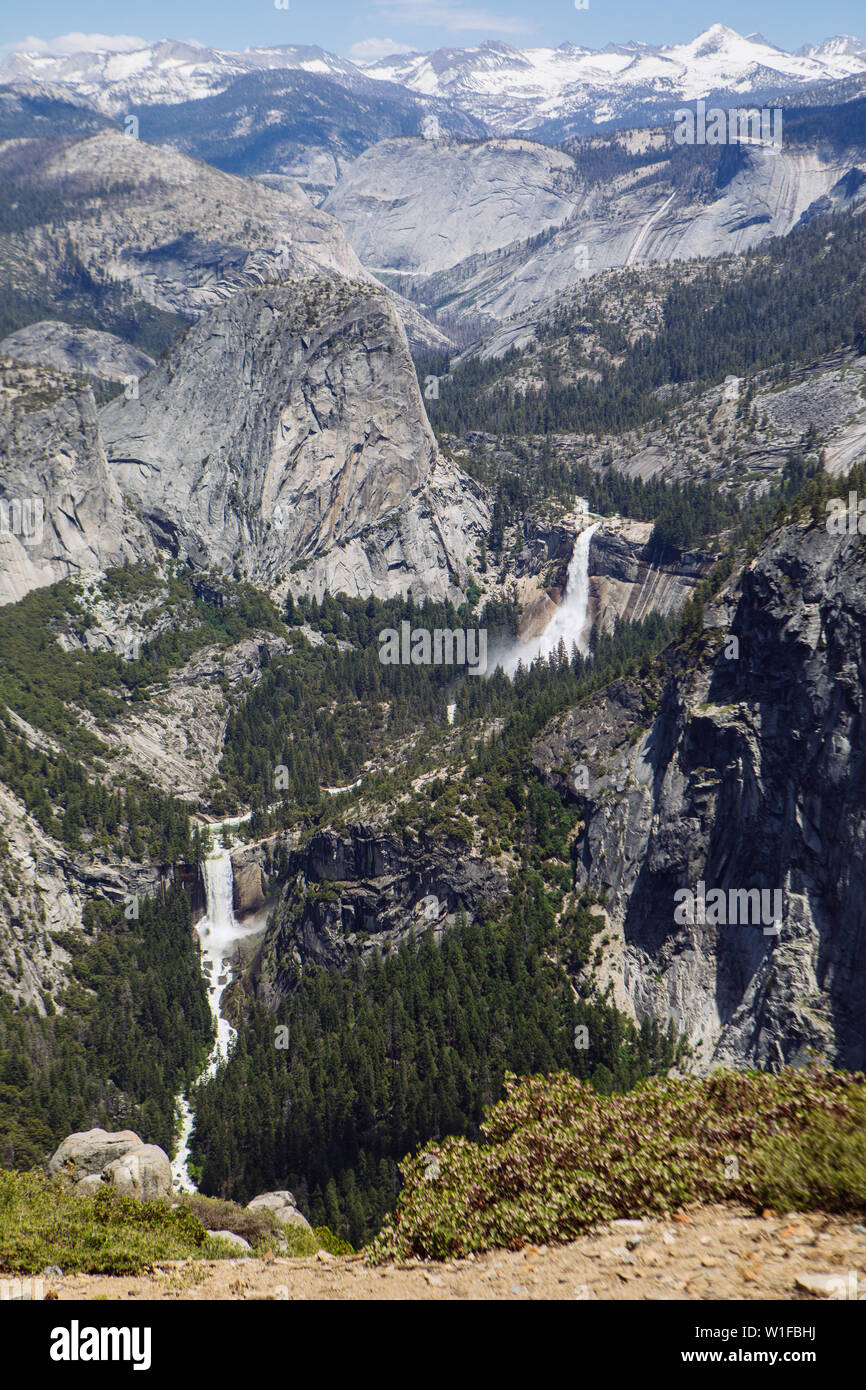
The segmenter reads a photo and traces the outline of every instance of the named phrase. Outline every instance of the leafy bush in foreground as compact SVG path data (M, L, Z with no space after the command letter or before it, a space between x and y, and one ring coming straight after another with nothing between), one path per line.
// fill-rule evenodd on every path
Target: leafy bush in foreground
M866 1126L862 1118L857 1126L840 1128L831 1115L822 1112L816 1115L794 1146L782 1135L770 1139L756 1154L757 1175L755 1193L761 1204L783 1210L819 1208L828 1211L847 1211L863 1206L866 1189Z
M704 1079L652 1078L627 1094L604 1096L570 1075L506 1079L506 1098L488 1112L481 1145L457 1137L432 1146L400 1165L405 1183L394 1216L368 1249L373 1262L415 1256L440 1259L496 1247L518 1248L526 1242L554 1243L570 1240L592 1224L616 1218L666 1214L693 1202L764 1201L771 1195L777 1205L800 1208L828 1205L849 1211L866 1207L866 1079L862 1075L815 1069L808 1072L787 1070L779 1074L717 1072ZM826 1158L826 1144L832 1144L830 1165Z

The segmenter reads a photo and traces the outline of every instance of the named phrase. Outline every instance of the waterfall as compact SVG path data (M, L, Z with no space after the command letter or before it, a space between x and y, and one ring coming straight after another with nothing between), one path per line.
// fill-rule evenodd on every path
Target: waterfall
M228 964L233 946L241 932L233 912L233 873L229 850L220 849L204 862L204 872L207 900L207 914L196 927L201 942L203 971L207 979L209 1003L217 1028L217 1037L206 1067L207 1074L212 1076L220 1059L228 1057L228 1050L234 1031L219 1010L222 996L228 981Z
M514 675L521 661L527 667L540 658L546 658L558 649L560 640L564 640L569 657L575 644L583 655L588 651L589 625L589 554L592 537L601 523L597 522L578 533L569 565L565 595L543 632L537 636L518 641L499 662L508 675Z
M201 1075L212 1076L221 1060L226 1059L235 1031L221 1013L221 999L230 978L230 960L236 943L256 931L257 927L246 928L237 922L233 908L233 869L227 841L226 827L240 825L248 816L226 823L216 835L213 849L203 863L203 876L206 895L206 913L195 926L201 949L202 970L207 986L209 1004L216 1028L216 1040ZM178 1101L182 1122L177 1154L172 1164L174 1187L186 1191L195 1191L195 1186L188 1172L189 1142L193 1126L193 1115L186 1096L182 1095Z

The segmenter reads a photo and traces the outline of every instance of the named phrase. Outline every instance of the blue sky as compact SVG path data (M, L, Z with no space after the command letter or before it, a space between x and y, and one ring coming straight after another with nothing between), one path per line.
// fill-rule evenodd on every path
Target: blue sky
M218 47L233 49L281 43L314 43L343 55L359 51L357 45L403 48L431 49L440 46L467 46L485 39L501 39L517 45L556 44L569 40L599 47L610 41L681 42L719 21L745 34L756 31L787 50L843 32L866 38L866 18L862 0L826 0L819 6L800 0L670 0L663 6L646 5L646 0L589 0L588 10L575 10L573 0L448 0L289 0L289 10L277 10L273 0L232 0L151 0L145 5L120 6L113 0L33 0L21 10L8 5L0 21L0 47L9 48L32 36L43 41L71 33L193 39Z

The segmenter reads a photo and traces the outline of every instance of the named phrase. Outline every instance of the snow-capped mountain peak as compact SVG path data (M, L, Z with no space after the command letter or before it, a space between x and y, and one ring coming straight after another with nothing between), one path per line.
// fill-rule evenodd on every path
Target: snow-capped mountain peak
M748 44L749 40L743 38L735 31L720 23L715 23L688 44L683 46L686 51L690 50L694 57L701 57L730 50L740 44Z
M657 47L643 43L609 44L597 51L569 40L556 47L519 48L492 39L467 48L442 48L426 53L412 52L356 62L311 45L251 48L241 53L223 51L188 42L165 40L135 49L68 53L16 52L0 62L0 82L59 83L93 101L103 111L116 116L136 105L168 104L223 93L234 80L254 72L301 71L355 88L362 82L382 81L402 86L412 98L445 102L499 134L531 133L543 128L545 140L604 121L659 119L670 105L728 91L733 101L752 93L785 92L866 73L866 42L848 35L831 38L791 55L757 33L744 36L717 22L690 42Z
M866 58L866 42L850 35L842 35L826 39L818 45L805 45L797 50L798 55L820 58L849 57L855 57Z

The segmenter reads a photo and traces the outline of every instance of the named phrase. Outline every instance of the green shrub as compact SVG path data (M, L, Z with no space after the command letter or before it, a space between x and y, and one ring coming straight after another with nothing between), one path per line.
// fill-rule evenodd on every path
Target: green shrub
M80 1195L65 1181L49 1178L37 1169L26 1173L0 1170L0 1270L34 1274L53 1264L67 1273L133 1274L156 1263L193 1256L206 1259L237 1258L238 1250L232 1243L213 1236L210 1232L231 1231L247 1240L258 1255L270 1249L297 1258L310 1256L323 1247L335 1255L353 1253L352 1247L322 1226L315 1231L282 1225L270 1210L249 1210L234 1203L193 1193L171 1200L142 1201L121 1195L106 1185L94 1194Z
M732 1200L816 1208L828 1203L852 1211L866 1207L865 1077L816 1068L809 1072L787 1070L775 1076L754 1072L718 1072L704 1079L652 1078L626 1094L602 1095L569 1074L506 1080L506 1098L488 1112L482 1131L487 1142L478 1144L454 1137L402 1163L404 1185L395 1214L369 1248L372 1261L415 1256L441 1259L497 1247L518 1248L526 1242L556 1243L572 1239L588 1227L615 1218L667 1214L690 1203Z
M756 1166L759 1170L755 1186L756 1197L762 1204L781 1210L804 1210L816 1207L829 1211L850 1211L863 1207L866 1190L866 1107L860 1106L853 1123L841 1124L836 1117L823 1113L817 1114L797 1143L793 1146L783 1136L775 1136L759 1147L755 1155Z
M283 1229L272 1211L265 1209L250 1210L233 1202L204 1196L199 1193L188 1193L181 1197L182 1206L192 1214L206 1231L229 1230L249 1241L251 1247L264 1249L271 1248L282 1237Z
M320 1247L334 1255L349 1255L355 1253L352 1245L338 1237L326 1226L319 1226L313 1229Z

